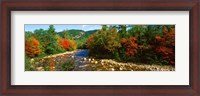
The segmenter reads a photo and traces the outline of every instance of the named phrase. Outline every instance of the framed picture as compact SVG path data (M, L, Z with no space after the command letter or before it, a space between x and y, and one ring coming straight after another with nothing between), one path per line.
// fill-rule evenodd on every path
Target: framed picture
M29 1L19 0L1 1L1 43L2 47L0 47L1 51L1 95L8 95L66 95L136 95L140 96L159 95L174 95L199 96L199 90L199 46L198 41L199 35L199 0L193 0L192 1L184 0L163 1L157 0L119 0L115 1L109 0L105 1L81 0L51 0Z

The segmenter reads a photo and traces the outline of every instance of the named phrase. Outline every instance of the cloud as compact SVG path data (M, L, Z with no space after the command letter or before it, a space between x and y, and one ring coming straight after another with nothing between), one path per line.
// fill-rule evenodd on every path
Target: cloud
M82 29L83 28L89 25L82 25Z

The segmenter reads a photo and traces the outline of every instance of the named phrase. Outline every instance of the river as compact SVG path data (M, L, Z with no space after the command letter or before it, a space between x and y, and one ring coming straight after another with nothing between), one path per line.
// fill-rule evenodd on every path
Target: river
M82 70L88 70L86 67L89 62L88 63L85 59L85 61L83 60L84 58L87 59L90 57L88 55L89 51L90 50L85 49L79 49L74 53L74 57L75 59L76 65L74 69L74 71L82 71L80 70L84 71Z

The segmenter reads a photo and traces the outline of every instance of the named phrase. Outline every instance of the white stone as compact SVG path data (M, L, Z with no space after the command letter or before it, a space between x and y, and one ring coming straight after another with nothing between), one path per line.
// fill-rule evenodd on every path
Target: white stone
M84 58L82 59L85 61L88 59Z

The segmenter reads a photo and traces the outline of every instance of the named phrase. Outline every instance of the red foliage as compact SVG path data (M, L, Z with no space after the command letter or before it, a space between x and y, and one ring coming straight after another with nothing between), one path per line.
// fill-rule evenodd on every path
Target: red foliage
M165 39L163 38L162 38L159 36L155 36L155 38L157 41L161 41Z
M25 43L25 53L31 58L39 55L40 54L40 50L39 46L40 44L38 40L37 40L33 37L31 37L30 40L27 40L26 38Z
M156 48L155 49L157 53L161 54L163 59L167 60L170 64L175 64L175 29L173 28L172 27L169 31L165 26L164 31L164 35L163 37L157 36L155 36L155 38L158 44Z
M122 38L121 42L122 46L126 48L126 55L129 56L135 56L133 55L137 53L138 45L135 41L136 41L136 38L135 37L131 37L126 39L124 38Z
M58 41L62 48L65 48L63 49L68 50L70 48L70 44L68 40L64 38L61 39L63 40L58 39Z

